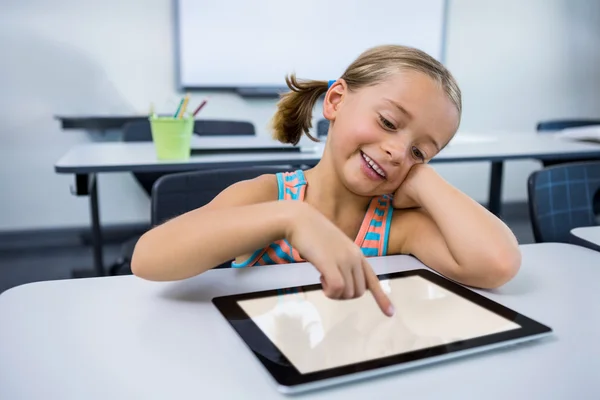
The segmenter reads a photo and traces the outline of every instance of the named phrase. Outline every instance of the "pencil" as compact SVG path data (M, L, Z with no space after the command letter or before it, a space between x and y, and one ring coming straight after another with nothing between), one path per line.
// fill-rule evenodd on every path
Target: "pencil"
M207 101L207 99L205 99L196 109L193 113L193 114L191 115L196 116L201 109L206 105Z
M179 104L175 114L174 113L174 118L178 118L180 111L184 101L184 98L182 98Z
M182 106L179 112L179 118L183 118L189 102L190 96L189 94L186 94L184 98Z

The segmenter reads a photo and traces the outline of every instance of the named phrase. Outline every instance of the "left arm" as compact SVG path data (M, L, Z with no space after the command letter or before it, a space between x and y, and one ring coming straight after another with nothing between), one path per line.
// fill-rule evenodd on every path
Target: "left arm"
M508 227L498 218L472 199L449 184L429 166L424 164L415 166L399 190L400 199L394 199L395 205L408 197L421 208L395 210L390 233L390 253L412 254L425 264L451 279L470 286L485 288L498 287L513 278L517 273L521 263L521 255L516 238Z

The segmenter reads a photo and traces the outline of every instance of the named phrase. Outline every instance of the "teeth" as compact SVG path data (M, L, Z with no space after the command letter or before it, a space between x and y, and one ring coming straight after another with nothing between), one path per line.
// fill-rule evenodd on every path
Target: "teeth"
M375 172L376 172L381 176L384 178L385 178L385 174L383 170L369 157L366 154L362 153L362 155L365 160Z

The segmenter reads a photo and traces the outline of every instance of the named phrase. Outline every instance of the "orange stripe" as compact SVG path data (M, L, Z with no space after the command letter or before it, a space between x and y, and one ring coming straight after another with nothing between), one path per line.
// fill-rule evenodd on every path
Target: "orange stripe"
M374 214L376 206L376 198L373 198L370 203L358 233L355 239L355 243L360 247L370 226L370 222Z
M274 243L278 244L285 253L290 254L291 249L286 240L280 240Z
M374 213L373 212L372 219L379 222L383 222L385 219L387 213L384 213L383 217L378 215Z
M306 188L307 185L302 185L300 188L300 192L298 198L300 201L304 200Z
M380 242L382 242L382 240L364 240L361 247L366 248L379 248L380 246Z
M305 260L303 259L295 248L292 248L292 251L293 259L298 262L304 262Z
M249 263L246 267L251 267L255 265L264 265L264 263L261 263L263 254L266 252L266 249L262 249L262 251L251 261ZM245 262L249 260L246 260L242 262Z

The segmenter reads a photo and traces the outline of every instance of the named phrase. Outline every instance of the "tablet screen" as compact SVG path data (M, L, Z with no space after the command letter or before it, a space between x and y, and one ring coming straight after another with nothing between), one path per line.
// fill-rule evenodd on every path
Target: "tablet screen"
M379 281L395 306L396 312L393 317L387 317L380 310L369 292L357 299L339 301L330 299L320 289L237 301L237 303L259 328L300 373L305 374L436 346L521 328L518 324L472 302L418 275L414 275Z

